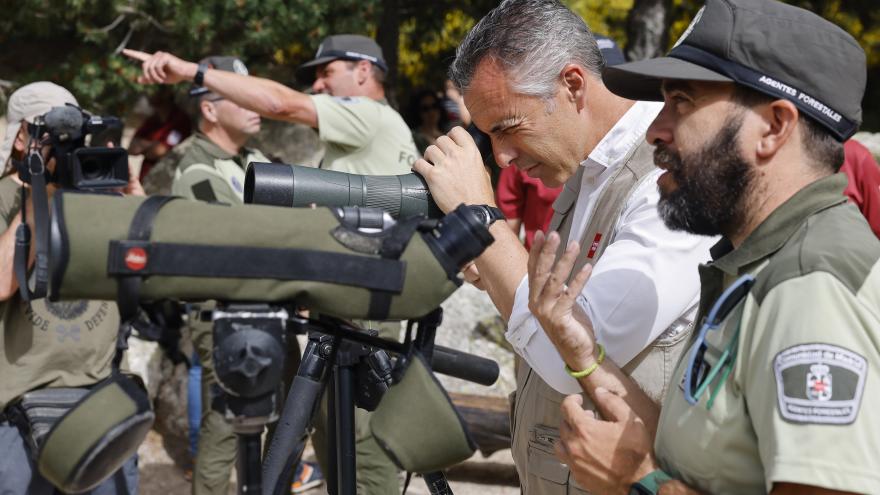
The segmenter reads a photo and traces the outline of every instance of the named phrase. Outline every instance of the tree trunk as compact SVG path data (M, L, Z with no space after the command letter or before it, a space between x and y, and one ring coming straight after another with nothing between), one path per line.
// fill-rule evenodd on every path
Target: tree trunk
M672 0L635 0L634 4L627 17L627 44L625 52L627 59L631 61L641 60L660 56L664 54L668 45L669 27L671 23L672 5Z
M386 95L387 100L394 108L398 108L396 94L396 86L397 78L399 53L398 49L399 43L400 19L400 0L382 0L382 12L377 31L377 42L380 46L383 52L388 68L385 85Z

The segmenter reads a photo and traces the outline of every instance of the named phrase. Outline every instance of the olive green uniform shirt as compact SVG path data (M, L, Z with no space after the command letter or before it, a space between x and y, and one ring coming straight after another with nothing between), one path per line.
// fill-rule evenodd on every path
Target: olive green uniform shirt
M266 162L270 161L260 152L243 147L237 155L230 154L211 141L201 132L194 134L193 140L181 157L176 169L171 189L173 195L209 202L220 202L234 205L243 203L246 166L251 162Z
M311 96L317 112L319 137L325 146L325 153L320 168L349 173L368 175L398 175L411 173L411 165L420 156L416 149L411 132L400 115L385 102L363 97L334 97L324 94Z
M702 287L701 319L726 287L743 274L752 273L757 279L749 293L717 329L707 333L706 361L712 366L731 341L737 354L729 377L712 382L695 406L687 404L681 386L692 348L681 359L672 378L676 384L663 403L654 452L664 470L699 490L712 493L766 493L779 481L864 493L877 493L880 486L880 420L872 407L880 403L880 262L880 244L857 209L841 195L847 180L839 174L813 182L774 211L736 250L724 239L713 248L713 262L700 267ZM710 409L706 406L717 383L720 388ZM740 326L738 343L731 337Z
M45 387L74 387L91 385L109 376L116 347L116 339L119 326L119 317L116 303L109 301L89 301L85 300L50 302L46 298L24 303L17 291L9 300L0 303L0 393L0 410L26 392ZM9 176L0 181L0 231L5 231L20 210L19 185ZM11 266L4 269L12 270Z

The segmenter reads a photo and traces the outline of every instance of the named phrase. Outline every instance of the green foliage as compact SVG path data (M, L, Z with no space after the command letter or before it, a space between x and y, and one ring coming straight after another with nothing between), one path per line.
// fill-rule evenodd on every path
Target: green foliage
M393 7L400 25L398 89L404 94L415 87L441 88L449 62L460 39L498 0L243 0L0 0L3 13L0 21L0 95L12 87L45 78L67 86L86 107L99 112L125 114L138 94L154 91L133 82L140 68L117 53L123 47L152 51L166 50L193 61L214 53L242 56L251 72L294 85L294 68L311 57L320 40L330 33L353 32L375 36L384 9ZM786 0L830 19L851 33L868 52L869 86L865 102L867 129L880 129L880 13L875 0ZM562 0L583 17L596 32L608 35L625 45L625 19L635 0ZM702 2L674 0L670 24L670 41L674 41L685 28Z
M133 81L140 69L118 53L123 46L147 51L166 50L193 61L212 54L238 55L244 59L253 73L269 75L285 82L291 82L294 67L311 56L320 39L331 32L368 32L379 0L339 0L329 3L321 0L216 0L211 2L182 0L16 0L14 8L4 9L7 15L0 20L0 79L12 81L18 85L41 79L51 80L67 86L87 108L102 112L122 113L130 106L135 95L146 90Z

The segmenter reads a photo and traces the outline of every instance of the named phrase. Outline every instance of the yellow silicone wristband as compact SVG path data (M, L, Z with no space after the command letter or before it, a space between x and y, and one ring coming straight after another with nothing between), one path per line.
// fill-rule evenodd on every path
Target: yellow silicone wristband
M571 376L575 378L583 378L588 376L594 372L601 365L604 360L605 356L605 350L602 345L597 343L599 350L599 354L596 362L587 368L581 371L574 371L569 368L566 363L565 367L565 371Z

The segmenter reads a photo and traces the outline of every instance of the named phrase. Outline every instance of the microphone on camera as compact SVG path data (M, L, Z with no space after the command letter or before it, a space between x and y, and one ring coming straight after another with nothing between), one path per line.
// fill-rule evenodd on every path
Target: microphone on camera
M65 106L53 107L44 117L45 126L52 136L57 136L59 141L63 142L77 139L82 136L83 120L83 114L81 110L74 106Z

